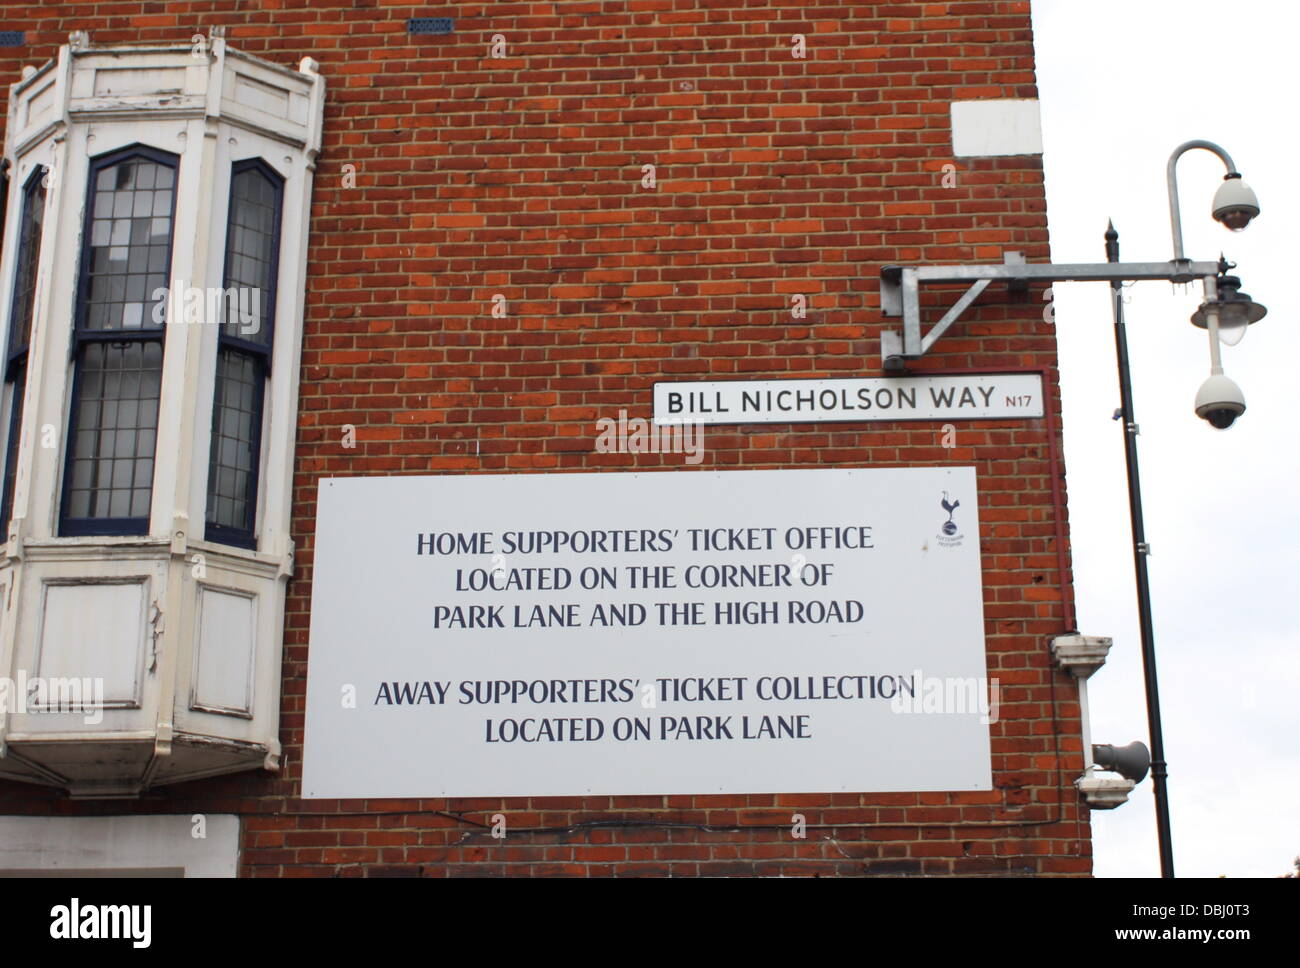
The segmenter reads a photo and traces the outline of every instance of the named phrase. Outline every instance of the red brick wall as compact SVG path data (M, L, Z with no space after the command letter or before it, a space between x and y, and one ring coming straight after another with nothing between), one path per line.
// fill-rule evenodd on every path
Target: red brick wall
M0 782L0 813L240 812L244 818L243 872L250 875L1089 873L1089 819L1070 783L1082 768L1077 692L1049 663L1047 640L1072 626L1058 431L1049 419L958 424L956 448L943 449L937 424L893 423L708 428L703 468L974 464L979 476L989 675L1002 681L1002 719L992 727L994 786L992 793L330 801L299 800L316 478L323 475L514 472L680 466L681 456L595 454L598 416L650 416L651 383L672 377L880 375L878 270L886 262L999 261L1005 248L1048 259L1043 173L1037 156L956 162L951 156L948 104L955 99L1036 97L1028 2L872 3L639 0L624 2L390 4L387 0L4 4L4 29L27 29L27 47L0 51L0 81L7 85L82 28L97 42L179 41L219 24L234 47L289 65L314 56L329 84L323 153L317 169L312 216L294 518L299 570L289 588L282 731L288 768L157 789L133 803L75 803L41 789ZM1041 369L1056 408L1056 342L1039 291L1012 298L996 286L917 369ZM409 16L453 16L451 36L408 36ZM511 835L497 842L483 825L504 812ZM491 35L505 35L508 58L487 58ZM807 318L791 318L791 294L809 296ZM810 824L806 840L789 836L794 811ZM807 59L791 57L791 35L807 35ZM493 293L510 300L507 318L490 316ZM657 189L640 187L643 164L657 166ZM343 448L345 424L356 425L357 447ZM956 163L957 186L945 187L943 165ZM344 187L345 164L355 166L356 187Z

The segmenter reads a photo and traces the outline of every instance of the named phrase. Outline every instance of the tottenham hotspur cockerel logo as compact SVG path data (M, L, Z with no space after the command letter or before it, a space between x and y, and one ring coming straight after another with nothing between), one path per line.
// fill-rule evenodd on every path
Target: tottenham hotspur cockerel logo
M945 489L941 503L942 508L948 512L948 519L942 526L942 530L945 535L952 536L957 532L958 527L953 520L953 514L960 505L960 501L950 501L948 492Z

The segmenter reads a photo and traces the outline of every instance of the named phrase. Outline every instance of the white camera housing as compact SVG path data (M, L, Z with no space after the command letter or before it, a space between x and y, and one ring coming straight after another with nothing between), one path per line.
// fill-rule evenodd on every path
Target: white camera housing
M1260 213L1259 204L1254 192L1237 173L1230 173L1217 190L1213 202L1212 213L1214 218L1233 231L1242 231L1250 221Z
M1195 405L1196 414L1217 429L1224 430L1231 426L1240 415L1245 412L1246 406L1243 392L1234 381L1220 373L1210 375L1201 386L1196 396Z

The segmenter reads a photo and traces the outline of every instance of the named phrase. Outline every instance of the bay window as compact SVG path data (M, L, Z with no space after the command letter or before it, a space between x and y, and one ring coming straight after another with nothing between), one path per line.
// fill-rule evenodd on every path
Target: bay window
M0 678L93 683L96 692L94 716L65 706L0 709L0 777L54 786L84 797L129 796L162 784L255 768L277 769L285 588L295 564L290 515L311 189L324 114L324 80L309 57L293 68L234 51L216 28L203 43L100 46L78 31L49 64L27 68L11 88L3 158L14 187L4 208L7 229L0 261L0 346L5 350L0 419L4 461L0 512Z

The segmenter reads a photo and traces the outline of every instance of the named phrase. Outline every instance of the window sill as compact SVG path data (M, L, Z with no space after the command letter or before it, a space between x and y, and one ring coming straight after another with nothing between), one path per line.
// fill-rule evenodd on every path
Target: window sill
M172 544L167 538L146 536L120 536L102 535L24 539L22 555L15 555L12 543L8 548L8 559L43 561L70 560L119 560L137 558L149 560L162 560L172 556ZM262 577L278 574L283 578L292 575L292 550L282 554L273 554L200 539L192 539L185 544L184 557L191 559L197 554L205 556L212 565L224 565Z

